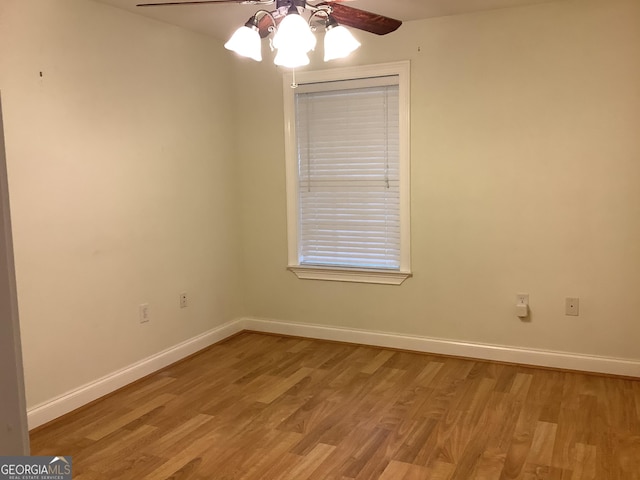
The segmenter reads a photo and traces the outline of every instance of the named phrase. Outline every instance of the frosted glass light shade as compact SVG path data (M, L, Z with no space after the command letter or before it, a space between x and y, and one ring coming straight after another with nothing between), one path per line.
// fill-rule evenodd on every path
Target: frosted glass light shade
M324 41L324 62L339 58L344 58L361 46L361 45L347 29L340 25L336 25L327 29Z
M255 27L245 25L236 30L236 31L229 40L225 43L224 47L229 50L233 51L242 56L252 58L253 60L260 61L262 60L261 49L261 40L259 30Z
M281 22L273 39L273 46L278 49L285 47L297 50L306 53L314 49L316 44L316 37L311 31L309 26L305 19L297 13L289 12Z
M310 61L306 52L300 51L299 49L295 49L283 47L279 49L273 62L277 65L289 68L295 68L307 65L311 62Z

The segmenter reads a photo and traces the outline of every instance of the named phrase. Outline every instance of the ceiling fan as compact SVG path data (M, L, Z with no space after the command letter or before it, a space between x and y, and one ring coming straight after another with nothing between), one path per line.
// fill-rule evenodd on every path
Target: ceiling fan
M225 45L227 49L258 61L262 60L260 39L274 34L271 44L272 49L278 49L274 64L292 68L309 64L307 53L315 47L316 39L312 32L321 27L325 27L325 61L345 57L361 45L344 26L350 27L379 35L386 35L398 29L403 22L395 19L349 6L341 2L350 0L328 0L310 3L305 0L194 0L192 1L148 3L140 3L138 7L178 6L212 4L237 4L263 6L275 4L275 9L271 11L259 10L239 29ZM303 13L309 14L308 21L301 17Z

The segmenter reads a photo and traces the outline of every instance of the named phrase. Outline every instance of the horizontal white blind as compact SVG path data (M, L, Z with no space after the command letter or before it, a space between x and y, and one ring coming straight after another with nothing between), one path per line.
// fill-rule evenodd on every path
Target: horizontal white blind
M299 189L299 264L392 269L400 269L400 203L399 180L399 104L398 84L295 93Z

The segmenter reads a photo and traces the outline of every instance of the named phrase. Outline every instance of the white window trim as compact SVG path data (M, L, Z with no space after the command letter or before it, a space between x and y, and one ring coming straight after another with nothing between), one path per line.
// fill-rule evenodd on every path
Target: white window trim
M284 74L283 83L285 134L286 185L287 195L288 267L300 279L332 280L337 281L399 285L407 278L411 276L410 259L410 118L409 104L410 84L410 65L409 61L316 71L295 72L295 82L300 85L312 83L395 75L399 76L400 130L400 223L401 228L400 247L400 268L396 270L349 268L340 267L300 265L298 247L298 186L294 91L291 86L294 82L293 73Z

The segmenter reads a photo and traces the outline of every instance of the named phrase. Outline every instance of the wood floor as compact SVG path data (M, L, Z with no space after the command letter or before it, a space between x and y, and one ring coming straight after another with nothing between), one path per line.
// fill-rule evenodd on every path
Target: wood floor
M513 366L302 339L243 333L127 388L32 434L32 455L73 455L74 480L115 479L186 479L209 480L263 479L504 480L640 480L640 381Z

